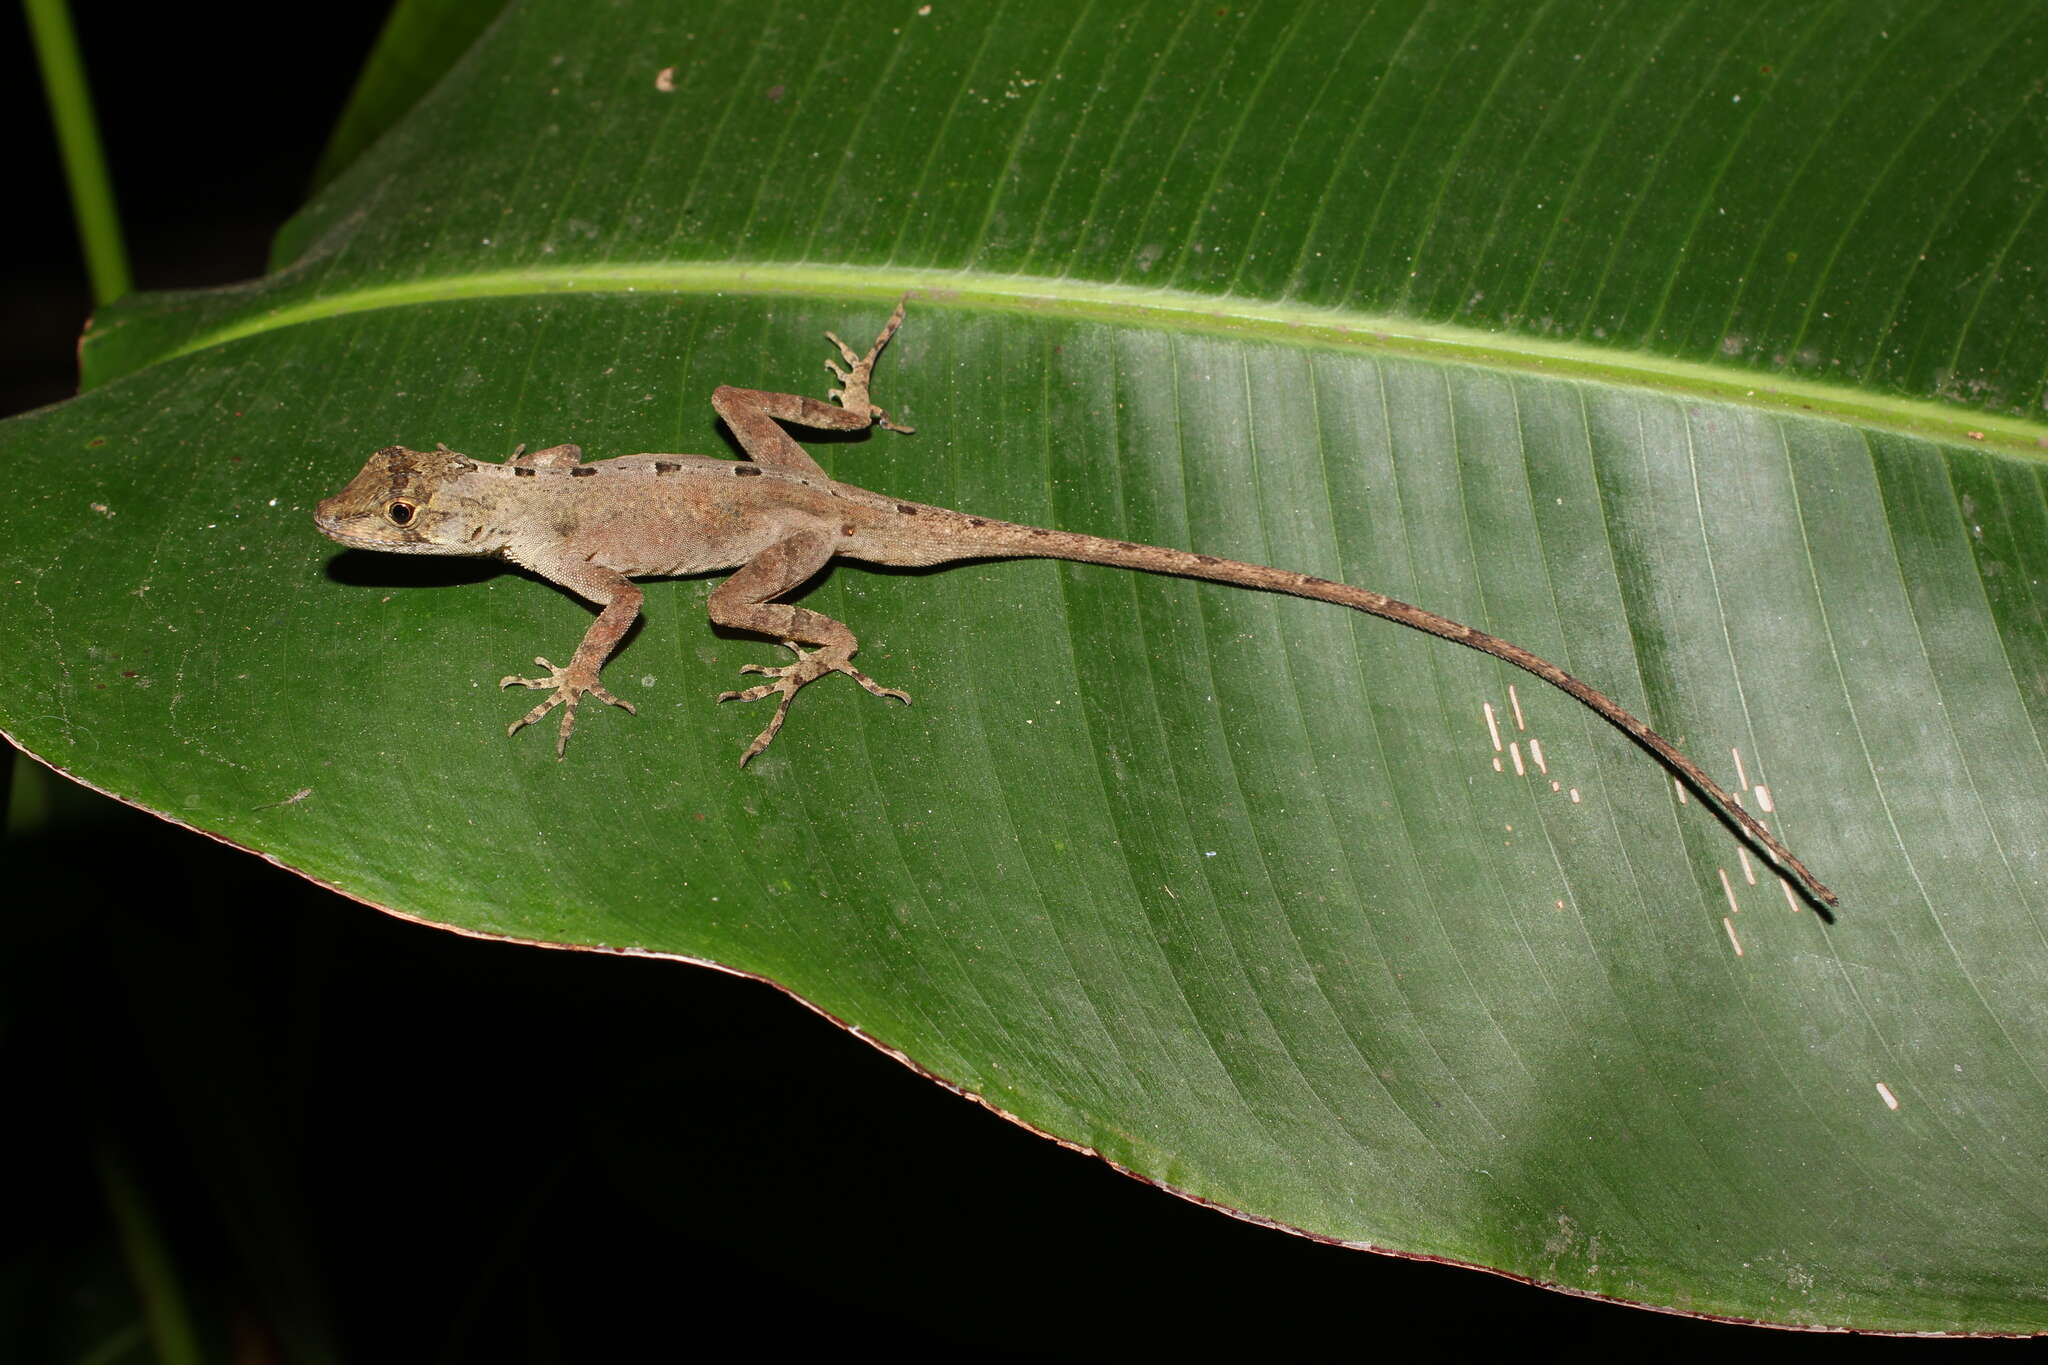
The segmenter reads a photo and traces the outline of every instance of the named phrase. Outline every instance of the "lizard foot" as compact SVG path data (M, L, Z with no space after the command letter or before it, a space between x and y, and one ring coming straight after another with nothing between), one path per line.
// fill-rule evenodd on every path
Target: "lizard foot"
M842 387L828 391L827 397L838 400L843 409L862 414L885 429L907 434L914 432L914 428L894 424L883 409L870 402L868 392L872 369L878 355L904 321L904 303L900 300L889 320L865 355L859 355L835 334L827 331L826 337L836 346L851 369L843 371L835 361L827 360L825 365L839 381Z
M797 691L807 684L831 673L842 673L852 678L871 694L910 704L908 693L880 685L850 663L850 651L819 649L806 654L794 641L783 641L798 656L796 662L778 668L747 664L740 671L769 677L775 681L744 689L722 693L717 700L750 702L778 694L780 700L773 717L742 755L739 763L742 767L770 744L779 732Z
M574 662L566 669L554 665L544 658L536 657L534 662L549 670L548 676L539 678L504 677L500 683L501 689L516 685L528 688L552 688L552 694L521 718L508 726L508 735L516 734L518 730L541 719L558 705L564 708L558 735L557 750L558 759L564 757L567 743L573 731L577 707L583 695L588 693L602 702L622 708L630 714L637 712L633 704L614 696L600 685L595 670L581 670Z

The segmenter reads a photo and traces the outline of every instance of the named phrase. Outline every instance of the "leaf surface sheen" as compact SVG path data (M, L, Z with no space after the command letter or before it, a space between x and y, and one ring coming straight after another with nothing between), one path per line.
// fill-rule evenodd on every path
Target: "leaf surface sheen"
M1460 1261L1627 1302L1775 1323L1907 1331L2041 1331L2048 1116L2048 802L2048 512L2042 440L2041 110L2002 70L2035 70L2047 25L2021 7L1974 22L1941 6L1176 6L587 6L515 3L284 231L277 274L239 289L134 298L95 322L81 399L0 426L21 480L0 521L0 637L16 669L0 715L11 738L77 777L397 912L466 932L692 958L768 978L991 1107L1187 1195L1323 1238ZM645 621L606 673L639 716L587 708L564 763L494 680L571 644L587 618L559 592L473 562L337 553L306 515L380 445L731 453L706 401L717 383L822 393L825 330L868 336L907 289L910 319L878 368L876 397L919 433L806 441L835 477L925 503L1252 560L1373 587L1521 643L1617 697L1749 800L1844 898L1828 930L1647 757L1568 698L1480 655L1329 606L1086 566L1007 561L904 574L838 566L801 598L857 632L866 670L916 697L910 710L821 684L748 771L733 762L763 716L710 701L771 647L706 629L704 580L649 583Z

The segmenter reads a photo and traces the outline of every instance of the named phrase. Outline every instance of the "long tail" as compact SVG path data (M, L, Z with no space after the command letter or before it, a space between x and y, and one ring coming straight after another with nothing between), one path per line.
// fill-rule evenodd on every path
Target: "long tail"
M918 509L942 514L940 518L923 519L923 530L957 532L962 540L980 546L973 553L1064 559L1202 579L1329 602L1378 616L1490 655L1533 674L1575 698L1644 747L1708 801L1725 822L1803 887L1824 919L1831 922L1839 898L1741 804L1666 739L1607 696L1553 664L1505 640L1371 590L1265 566L1189 552L965 516L940 509ZM959 517L958 527L933 523Z

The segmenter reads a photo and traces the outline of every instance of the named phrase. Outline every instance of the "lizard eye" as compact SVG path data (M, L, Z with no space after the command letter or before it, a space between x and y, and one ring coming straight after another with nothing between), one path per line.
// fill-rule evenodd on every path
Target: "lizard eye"
M415 504L401 500L390 503L386 510L387 519L396 526L404 527L410 524L416 515L417 509Z

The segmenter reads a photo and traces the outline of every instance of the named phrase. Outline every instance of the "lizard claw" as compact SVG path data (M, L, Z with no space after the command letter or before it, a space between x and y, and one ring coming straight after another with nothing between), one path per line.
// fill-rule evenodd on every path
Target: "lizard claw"
M855 351L833 332L827 331L824 335L840 352L845 361L859 372L864 365L871 369L875 355L880 350L880 342L864 357ZM825 363L843 382L848 378L847 372L840 370L836 363L828 359ZM894 328L887 327L881 340L885 341Z
M575 661L565 669L537 656L533 662L550 671L547 677L525 678L510 674L499 681L501 689L517 685L528 688L552 688L552 694L508 727L508 736L541 719L557 706L564 707L557 743L558 759L564 757L567 743L573 731L578 703L586 693L609 705L617 706L631 714L637 713L634 705L611 694L599 684L596 670L582 667Z
M740 673L767 676L773 681L744 689L722 692L717 700L749 702L779 695L780 700L771 719L744 752L740 760L741 768L771 743L782 727L791 702L802 687L830 673L842 673L852 678L872 695L911 704L908 693L881 685L850 664L850 651L819 649L806 654L793 641L783 641L784 645L797 654L797 660L792 664L774 667L751 664L741 667Z
M837 400L844 409L862 414L884 429L906 434L914 433L914 428L893 423L884 410L869 401L868 390L873 366L880 352L902 324L904 317L904 302L901 300L866 355L859 354L833 332L824 334L838 350L850 369L842 369L837 362L828 359L824 364L839 381L841 387L827 391L828 398Z

